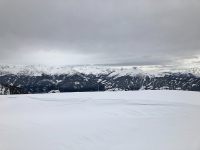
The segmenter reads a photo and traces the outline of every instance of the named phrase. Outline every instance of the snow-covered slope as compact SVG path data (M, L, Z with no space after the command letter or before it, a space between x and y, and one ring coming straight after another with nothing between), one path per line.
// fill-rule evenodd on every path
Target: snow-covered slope
M136 67L132 67L134 68L123 69L125 68L119 69L117 69L110 74L109 73L109 77L111 77L115 76L115 78L117 77L128 76L126 75L131 76L138 76L136 75L146 76L153 77L151 76L158 77L163 76L163 73L160 73L156 71L144 71Z
M200 77L200 68L194 67L196 68L192 68L190 69L185 71L186 73L190 73L198 77Z
M66 74L71 75L78 73L71 67L53 67L38 65L21 66L9 65L11 66L0 66L0 75L13 74L19 75L32 76L41 76L43 74L53 75L58 74L58 75L62 74Z
M130 68L123 68L119 69L117 68L99 67L92 66L74 67L54 67L39 65L20 66L11 65L9 66L0 66L0 75L13 74L31 76L40 76L43 74L53 75L58 74L58 75L63 74L67 74L72 75L78 73L86 74L87 75L92 74L97 76L100 75L118 76L131 75L129 76L141 75L160 76L163 74L155 71L144 71L136 67Z
M200 92L168 91L133 91L131 92L103 92L69 93L32 95L0 96L0 150L10 149L8 150L62 150L125 150L200 150Z
M73 69L80 73L86 74L87 75L91 74L99 76L97 75L107 75L115 71L115 70L114 68L100 67L89 66L86 66L82 67L73 67Z
M118 77L127 75L131 76L140 75L144 75L157 77L161 77L168 73L166 71L166 73L155 71L145 71L140 69L136 67L128 68L120 68L122 69L117 68L99 67L93 66L73 67L56 67L50 66L36 65L22 66L12 65L9 65L5 66L0 66L0 75L13 74L17 75L36 76L41 76L42 74L53 75L58 75L65 74L72 75L81 73L87 75L92 74L97 76L100 75L108 75L111 77L115 76ZM171 71L174 73L189 74L189 73L194 75L195 76L200 77L200 69L198 68L192 68L188 70L183 70Z

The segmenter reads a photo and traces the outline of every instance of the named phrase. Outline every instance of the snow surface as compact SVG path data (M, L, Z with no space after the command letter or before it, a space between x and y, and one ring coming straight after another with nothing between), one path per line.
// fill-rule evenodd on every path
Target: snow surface
M132 91L130 92L97 92L71 93L23 95L18 95L0 96L0 149L3 150L200 150L200 92L170 91Z

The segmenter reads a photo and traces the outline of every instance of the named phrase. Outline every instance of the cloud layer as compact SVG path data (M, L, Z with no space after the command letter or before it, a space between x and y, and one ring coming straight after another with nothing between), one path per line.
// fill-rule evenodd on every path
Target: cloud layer
M85 1L79 0L75 1L53 0L42 0L38 1L34 0L0 0L0 64L34 64L57 65L76 65L89 64L112 65L132 65L136 66L159 65L163 66L168 65L175 67L187 67L199 65L200 47L200 8L200 1L196 0L188 1L189 0L150 1L146 0L142 1L137 0L135 1L123 0L95 1L89 0Z

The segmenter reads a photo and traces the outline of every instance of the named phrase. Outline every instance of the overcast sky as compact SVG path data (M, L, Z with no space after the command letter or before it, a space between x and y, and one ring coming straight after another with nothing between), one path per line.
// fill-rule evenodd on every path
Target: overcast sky
M132 1L124 0L50 0L0 0L0 64L7 64L28 65L33 64L56 65L66 66L67 65L80 65L89 64L115 66L154 66L172 68L179 68L198 67L200 64L200 0L166 0L161 1L157 0L136 0Z

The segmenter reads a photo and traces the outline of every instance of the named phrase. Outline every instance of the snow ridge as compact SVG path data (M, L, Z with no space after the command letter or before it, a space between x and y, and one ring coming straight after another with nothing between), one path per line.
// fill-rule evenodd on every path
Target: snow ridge
M35 65L22 66L18 65L7 65L5 66L0 66L0 76L10 74L18 75L31 76L42 76L42 74L53 75L57 75L66 74L71 76L75 74L82 74L89 75L91 74L96 76L103 75L107 75L110 77L119 77L127 75L132 76L136 76L140 75L152 77L162 77L166 75L167 74L174 73L187 74L191 74L197 77L200 77L200 68L192 68L188 70L181 70L167 72L149 71L145 71L140 69L136 67L128 68L117 68L99 67L93 66L73 67L57 67L53 66Z
M36 65L22 66L17 66L14 65L10 66L0 66L0 75L14 74L17 75L34 76L41 76L42 74L55 75L60 74L58 75L62 74L65 74L72 75L76 73L78 73L71 67L52 67L40 65Z

